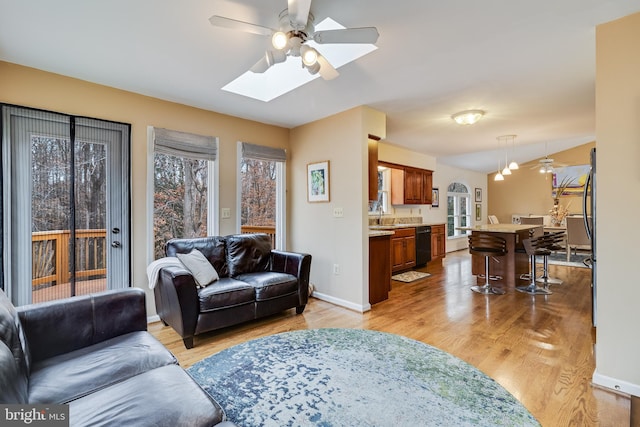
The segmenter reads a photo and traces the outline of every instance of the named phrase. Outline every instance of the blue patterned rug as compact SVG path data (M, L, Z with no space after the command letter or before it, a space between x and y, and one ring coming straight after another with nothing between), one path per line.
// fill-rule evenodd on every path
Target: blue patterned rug
M288 332L254 340L232 347L194 364L188 371L203 388L222 405L229 420L243 427L259 426L540 426L535 418L508 392L495 381L462 360L426 344L397 335L367 330L349 329L316 329Z

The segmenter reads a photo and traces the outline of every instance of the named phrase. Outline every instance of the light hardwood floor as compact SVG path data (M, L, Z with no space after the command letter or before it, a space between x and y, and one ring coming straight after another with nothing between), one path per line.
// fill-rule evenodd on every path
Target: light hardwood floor
M186 350L179 336L170 328L158 323L150 325L149 330L176 355L184 368L207 356L242 342L267 335L298 329L335 327L373 329L407 336L446 351L466 361L493 378L510 392L545 426L607 426L624 427L630 424L630 398L591 386L591 379L594 369L595 332L591 326L590 283L590 270L576 267L550 266L551 274L564 280L564 284L551 287L554 295L533 297L510 289L506 295L484 296L473 293L469 288L476 280L471 274L470 257L466 251L447 254L442 267L428 265L426 269L433 276L408 284L393 281L389 299L373 306L371 311L361 314L312 298L303 315L296 315L294 309L268 318L196 337L194 349Z

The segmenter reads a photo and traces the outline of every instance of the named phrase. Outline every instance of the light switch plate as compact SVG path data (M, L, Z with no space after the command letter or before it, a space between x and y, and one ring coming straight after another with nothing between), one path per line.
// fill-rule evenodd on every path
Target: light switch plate
M343 209L342 207L335 207L333 210L333 216L337 218L340 218L344 216Z
M222 208L221 211L221 215L223 219L227 219L230 218L231 214L230 213L230 208Z

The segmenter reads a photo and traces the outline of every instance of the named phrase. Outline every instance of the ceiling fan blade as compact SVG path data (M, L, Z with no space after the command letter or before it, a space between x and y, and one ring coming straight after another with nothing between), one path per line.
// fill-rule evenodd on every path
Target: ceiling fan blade
M251 72L256 73L261 73L259 74L266 72L270 67L270 65L267 60L266 55L263 55L261 59L253 65L250 69Z
M289 20L292 27L296 30L303 30L307 25L310 9L311 4L311 0L288 0L288 10Z
M286 61L286 53L282 51L276 50L267 50L261 59L255 64L249 70L255 73L263 73L267 71L270 67L276 64Z
M269 28L237 20L216 15L214 15L209 18L211 25L224 28L241 31L254 34L266 36L271 36L273 33L275 31Z
M336 43L374 44L380 35L375 27L363 27L361 28L353 28L334 30L319 31L314 34L313 40L319 44Z
M317 60L320 66L319 72L323 79L330 80L334 79L339 76L338 72L329 62L324 56L318 54Z

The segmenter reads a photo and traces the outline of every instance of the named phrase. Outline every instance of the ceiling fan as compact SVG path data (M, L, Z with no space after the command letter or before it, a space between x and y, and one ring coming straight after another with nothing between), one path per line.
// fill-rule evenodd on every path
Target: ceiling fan
M544 158L539 160L537 165L533 165L530 169L538 169L540 173L544 174L553 173L557 167L558 168L565 167L565 164L554 163L554 159L547 156Z
M372 44L377 41L379 34L375 27L350 28L333 30L315 31L313 14L310 13L311 0L288 0L288 7L279 14L279 29L274 29L226 17L215 15L211 16L209 20L212 26L247 32L271 38L271 47L256 64L252 66L250 70L255 73L264 73L271 67L286 60L288 56L301 57L302 67L307 69L309 73L313 75L319 73L326 81L337 77L339 73L320 52L308 44L309 40L319 44L345 43L352 44Z

